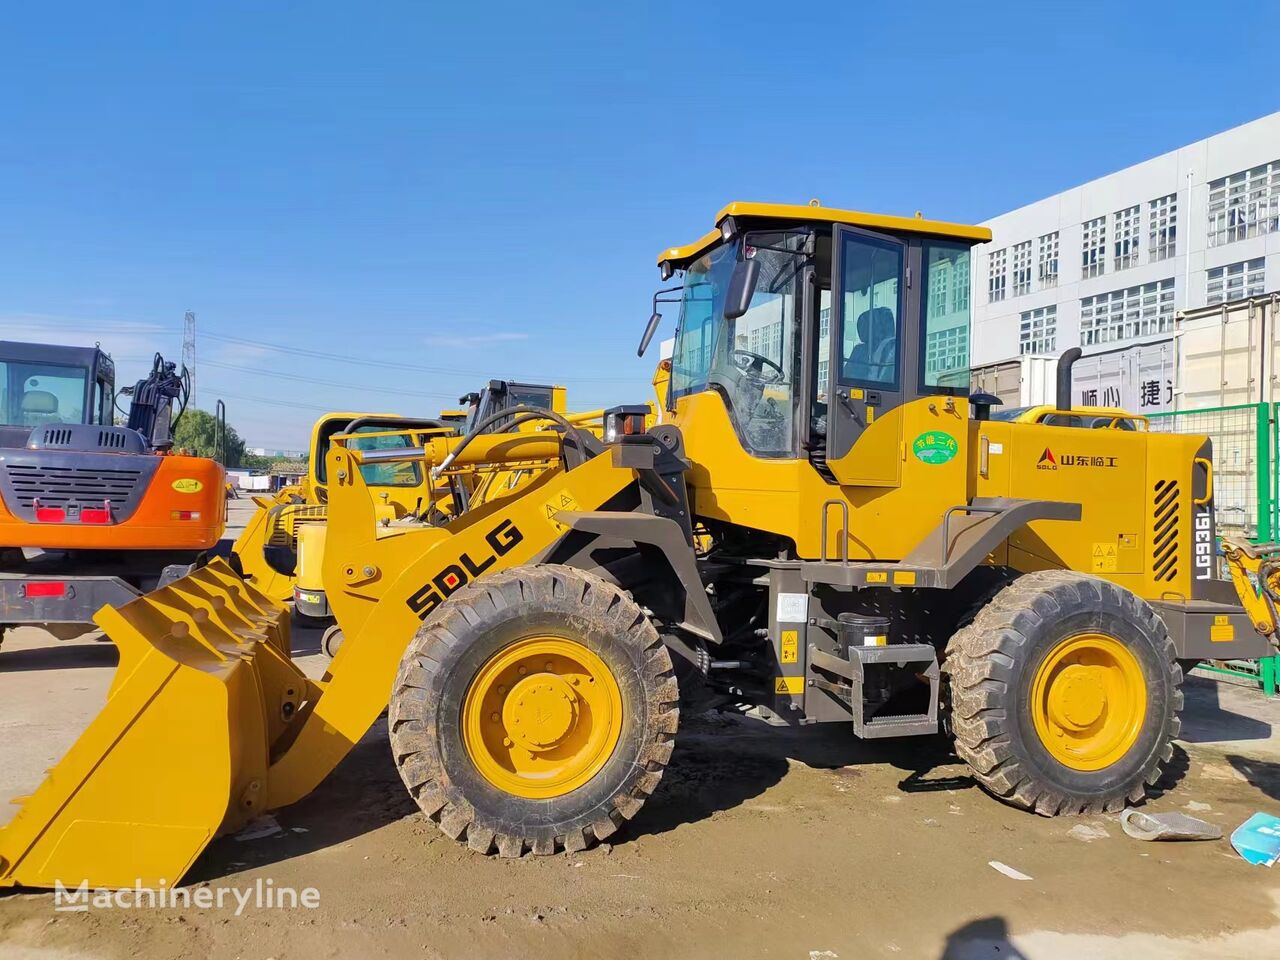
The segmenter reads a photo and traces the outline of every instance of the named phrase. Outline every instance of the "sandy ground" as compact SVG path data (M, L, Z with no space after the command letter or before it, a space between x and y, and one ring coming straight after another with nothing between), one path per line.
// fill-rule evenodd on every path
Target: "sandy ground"
M219 839L203 855L189 881L215 889L267 884L319 890L317 909L224 909L54 911L50 894L11 893L0 898L0 958L319 958L365 955L444 957L867 957L1274 957L1280 940L1280 873L1244 864L1225 841L1153 845L1130 840L1113 818L1047 820L1004 807L974 787L939 737L877 744L858 742L843 728L780 730L735 718L708 716L686 721L671 766L658 792L613 844L582 854L510 861L480 857L451 841L418 814L391 762L383 720L310 798L277 814L283 833L254 840ZM1231 830L1257 809L1280 814L1280 704L1247 687L1195 677L1188 681L1184 733L1173 769L1148 810L1186 810ZM115 661L114 647L91 638L60 642L28 629L11 635L0 652L0 731L5 744L0 793L28 792L102 703ZM323 670L314 631L295 631L296 647L309 673ZM1032 878L1013 880L988 865L994 859ZM1083 823L1102 835L1086 842L1071 833Z

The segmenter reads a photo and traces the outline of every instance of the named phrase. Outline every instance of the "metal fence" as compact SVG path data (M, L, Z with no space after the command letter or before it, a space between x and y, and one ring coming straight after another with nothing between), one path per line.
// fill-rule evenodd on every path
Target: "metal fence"
M1257 542L1270 542L1275 528L1275 472L1273 468L1274 415L1273 404L1248 404L1155 414L1150 416L1150 429L1155 432L1209 435L1213 446L1213 493L1218 534L1242 537Z
M1208 435L1212 442L1214 507L1218 535L1242 537L1257 543L1273 541L1280 524L1280 485L1274 463L1280 449L1280 404L1257 403L1154 414L1149 417L1151 431ZM1280 677L1280 655L1255 662L1233 661L1208 663L1197 669L1248 679L1259 684L1268 696L1275 695Z

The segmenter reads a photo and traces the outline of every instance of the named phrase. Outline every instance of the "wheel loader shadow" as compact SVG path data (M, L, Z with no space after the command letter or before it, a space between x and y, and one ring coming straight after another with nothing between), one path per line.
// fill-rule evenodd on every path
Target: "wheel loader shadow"
M11 673L62 670L85 668L114 670L120 661L117 647L104 637L96 640L91 638L62 641L51 638L47 644L8 649L0 648L0 674Z
M282 862L322 850L333 849L397 821L420 815L418 806L406 790L392 761L385 715L379 719L326 780L314 792L296 804L270 814L280 827L279 833L239 841L234 834L216 839L203 853L183 880L186 885L215 880L245 869ZM430 824L429 835L446 839Z
M907 772L897 787L906 793L961 789L975 786L971 778L961 775L929 776L938 768L959 763L943 737L923 737L892 741L856 740L845 725L800 728L770 727L761 722L734 716L704 715L683 721L676 745L661 784L634 819L620 830L617 838L621 843L649 834L658 834L711 817L757 797L785 779L793 764L840 773L864 765L888 765Z
M1280 801L1280 762L1252 757L1243 757L1236 754L1227 754L1225 758L1235 770L1245 777L1249 784L1253 786L1273 801Z
M898 787L906 792L973 786L968 777L928 778L936 766L958 763L942 737L913 738L909 741L857 741L844 726L800 729L776 728L735 716L701 716L684 721L663 781L633 821L625 825L610 842L625 843L706 819L755 798L783 780L794 763L835 772L870 764L887 764L907 772ZM304 800L273 815L281 828L279 833L243 841L229 835L213 842L188 873L184 883L210 882L244 869L260 867L342 845L399 820L422 817L419 809L404 787L392 761L384 717L373 726L324 784ZM422 836L451 843L423 820Z

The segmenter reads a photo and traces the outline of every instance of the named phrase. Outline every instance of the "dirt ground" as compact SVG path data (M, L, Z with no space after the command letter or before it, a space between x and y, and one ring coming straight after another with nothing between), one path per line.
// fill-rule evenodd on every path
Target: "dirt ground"
M660 957L911 958L1274 957L1280 938L1280 873L1244 864L1226 842L1146 844L1126 837L1114 817L1048 820L1004 807L975 788L940 738L880 743L857 742L842 726L792 732L726 716L688 718L660 790L612 844L580 854L510 861L480 857L446 837L417 813L392 764L383 719L312 796L276 815L282 832L252 840L218 839L201 858L188 882L214 889L262 884L319 890L316 909L211 908L55 912L50 893L0 895L0 958L320 958L370 955L444 957ZM1280 814L1280 705L1250 688L1193 676L1176 763L1149 810L1185 810L1231 830L1258 809ZM58 642L32 629L12 633L0 651L1 792L27 793L102 703L115 661L114 647L90 638ZM309 673L324 670L314 631L298 631L294 639ZM1011 879L989 863L1007 864L1031 879Z

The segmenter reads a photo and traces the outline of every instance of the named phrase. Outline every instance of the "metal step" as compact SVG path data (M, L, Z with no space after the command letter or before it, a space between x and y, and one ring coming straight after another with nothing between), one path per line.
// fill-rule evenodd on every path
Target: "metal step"
M929 644L889 644L884 646L850 646L848 650L853 695L850 703L854 733L864 739L933 734L938 731L938 712L940 671L935 648ZM880 718L864 719L864 702L861 692L865 675L865 666L891 664L905 667L910 664L920 664L924 667L920 671L928 681L930 688L929 705L926 713L898 715Z

